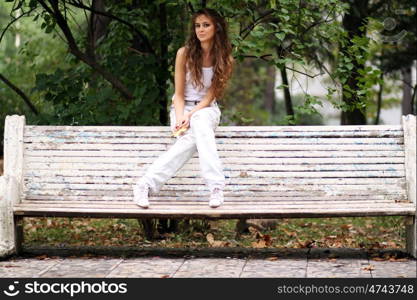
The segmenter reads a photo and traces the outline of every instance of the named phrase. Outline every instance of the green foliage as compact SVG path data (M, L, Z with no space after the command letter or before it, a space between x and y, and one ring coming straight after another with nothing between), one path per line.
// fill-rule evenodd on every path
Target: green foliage
M401 249L405 247L405 233L402 216L386 216L386 217L324 218L307 218L279 219L277 228L260 230L252 226L248 232L241 235L239 239L236 239L236 220L226 220L210 221L209 226L200 226L200 220L192 220L177 233L164 234L162 240L149 241L145 239L143 230L138 228L136 220L111 218L106 219L70 218L24 218L24 239L26 246L32 247L45 246L124 246L164 248L206 248L211 246L209 238L210 234L216 243L216 247L225 247L229 248L240 247L275 248L304 248L313 241L316 247L326 248ZM268 239L269 243L262 243L262 239Z
M19 97L7 86L0 84L0 96L4 104L0 109L1 117L14 113L25 114L30 124L80 124L161 125L160 117L161 103L169 102L174 89L173 82L174 63L177 49L184 44L190 13L187 3L171 0L152 1L148 2L126 1L106 2L106 11L124 21L112 20L106 28L106 33L97 42L94 54L100 67L122 83L134 98L128 99L102 74L74 56L63 41L64 35L55 18L40 5L39 1L29 0L14 0L0 4L0 12L4 15L33 11L10 27L0 47L0 72L27 94L40 113L36 115L27 108ZM235 72L229 91L220 102L223 106L223 125L302 124L319 121L321 117L315 106L326 100L342 111L362 110L375 104L375 86L382 83L379 66L369 63L377 53L373 50L376 46L366 34L349 38L340 21L349 8L348 2L335 0L302 1L296 0L266 1L242 0L211 1L209 5L225 16L229 24L234 56L238 66L253 60L253 68L241 73ZM294 82L317 70L327 74L332 79L326 83L327 97L317 98L307 89L300 94L293 94L295 116L286 116L284 107L274 112L265 111L266 91L268 84L272 79L266 70L271 67L285 67L292 72ZM81 51L86 52L88 44L88 12L60 0L59 7L68 24L77 45ZM167 27L163 27L159 15L164 5L166 9ZM18 34L23 42L18 48L12 45ZM197 10L202 1L188 1ZM353 88L349 82L353 77L357 82L357 88ZM8 20L2 17L0 24L4 29ZM136 40L139 48L132 50L132 40ZM167 52L163 52L163 43L167 44ZM342 96L352 100L342 102ZM364 34L368 27L362 27ZM278 89L287 88L282 85Z

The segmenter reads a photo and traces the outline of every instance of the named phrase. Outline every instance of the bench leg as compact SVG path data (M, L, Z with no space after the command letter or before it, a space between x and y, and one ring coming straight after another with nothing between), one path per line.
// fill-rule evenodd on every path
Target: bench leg
M417 233L416 220L416 216L411 216L413 217L406 217L406 249L408 254L415 258L417 258L417 241L416 237Z
M15 253L15 249L14 226L13 214L9 198L11 188L10 188L13 181L10 176L0 176L0 258L6 257Z
M16 216L15 214L14 218L14 222L15 238L15 246L17 256L22 254L22 246L24 238L23 229L23 217L21 216Z

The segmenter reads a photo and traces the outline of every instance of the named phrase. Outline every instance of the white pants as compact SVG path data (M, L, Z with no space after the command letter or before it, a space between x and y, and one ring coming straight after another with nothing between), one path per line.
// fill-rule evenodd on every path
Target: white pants
M222 165L218 155L215 139L215 132L220 122L221 112L215 100L210 106L200 109L192 114L190 121L190 126L186 132L176 138L176 142L164 153L160 156L149 166L141 180L144 180L150 187L151 193L158 193L164 183L174 176L193 155L198 150L201 175L210 192L216 187L224 188L225 184L225 178ZM173 104L170 109L170 124L171 132L175 128L176 120L176 116ZM197 105L193 102L186 102L184 112L191 110Z

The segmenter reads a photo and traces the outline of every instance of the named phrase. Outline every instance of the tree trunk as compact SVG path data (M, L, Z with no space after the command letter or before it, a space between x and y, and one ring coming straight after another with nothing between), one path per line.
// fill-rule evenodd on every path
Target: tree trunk
M384 74L385 73L381 72L380 77L382 83L379 84L379 88L377 96L377 108L376 115L374 123L374 125L378 125L380 120L380 115L382 104L382 99L384 84L383 82Z
M105 16L101 15L91 12L88 25L87 40L87 47L86 52L87 56L94 60L99 60L96 55L95 51L97 44L98 39L102 37L106 33L108 25L111 21L111 19ZM96 11L103 12L105 11L105 0L93 0L92 5L92 9Z
M292 99L289 88L289 84L287 75L286 68L285 66L284 66L280 68L280 71L282 79L284 94L285 104L286 112L288 116L292 115L293 117L294 113Z
M411 66L410 66L403 68L401 71L403 83L402 88L403 93L402 102L402 115L412 114L412 92L413 86L412 88L412 83L411 70L412 72Z
M348 34L348 41L345 47L348 48L352 45L351 42L355 36L363 36L367 32L361 31L360 27L366 25L366 19L368 16L368 0L353 0L349 1L350 6L349 11L343 16L343 26ZM355 125L366 124L366 113L361 111L362 110L356 108L351 111L342 111L341 120L341 125L346 125L350 124ZM358 71L364 67L364 64L360 64L354 59L352 69L346 83L352 91L358 90ZM354 94L348 97L343 94L342 99L345 103L351 104L359 101L358 97ZM347 49L342 48L340 51L347 52Z
M111 21L111 19L105 16L97 14L91 11L89 20L88 24L87 37L86 50L86 54L89 59L93 61L100 61L100 57L98 57L96 53L97 43L98 39L105 35L107 28ZM105 5L104 0L93 0L91 7L94 11L105 12ZM90 83L91 87L95 87L100 74L95 70L91 77Z
M167 34L168 33L167 20L166 4L162 2L159 6L160 36L161 37L160 42L160 68L161 72L157 78L159 89L159 104L160 112L159 114L160 118L160 122L164 125L169 125L168 122L167 97L167 81L170 75L168 71L168 46L169 40Z
M276 70L275 66L268 66L267 73L268 74L267 83L265 94L265 97L264 108L272 114L270 115L274 115L276 107L275 106L275 82Z

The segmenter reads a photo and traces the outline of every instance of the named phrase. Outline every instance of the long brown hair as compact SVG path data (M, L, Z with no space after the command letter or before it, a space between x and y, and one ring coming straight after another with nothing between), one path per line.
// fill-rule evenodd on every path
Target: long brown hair
M212 85L214 96L217 99L222 97L228 81L231 76L233 66L230 58L232 50L232 46L228 37L228 26L224 18L217 13L214 9L207 8L203 8L194 13L191 19L190 30L190 34L186 43L185 48L187 65L190 72L193 85L202 88L204 84L201 82L202 70L202 65L203 61L202 56L202 50L200 42L196 35L194 26L196 18L201 15L207 16L214 23L215 31L213 44L210 55L213 59L213 76L211 85Z

